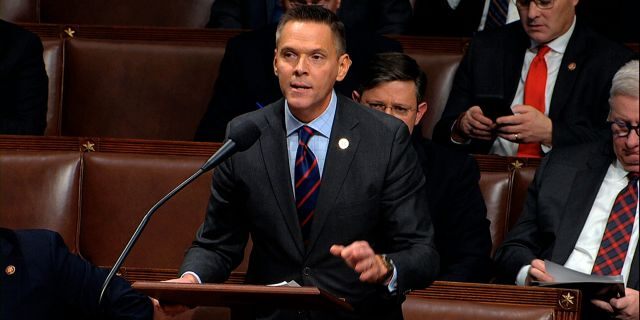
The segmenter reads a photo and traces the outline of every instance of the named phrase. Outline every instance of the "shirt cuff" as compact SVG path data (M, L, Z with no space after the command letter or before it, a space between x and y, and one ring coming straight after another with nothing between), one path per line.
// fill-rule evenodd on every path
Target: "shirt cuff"
M202 282L199 276L194 272L190 271L188 271L184 272L181 276L182 278L183 276L188 274L194 276L199 284L202 284Z
M450 139L452 143L459 145L466 145L470 144L471 139L467 139L463 142L456 141L453 137L454 128L456 127L458 120L456 119L453 123L450 129Z
M526 265L522 267L518 273L516 279L516 285L523 286L527 285L526 282L529 272L531 265Z

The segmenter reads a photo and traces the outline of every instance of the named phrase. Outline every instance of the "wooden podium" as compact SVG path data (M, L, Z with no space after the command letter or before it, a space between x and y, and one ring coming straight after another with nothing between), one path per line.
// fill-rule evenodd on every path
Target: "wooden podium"
M192 307L200 306L231 307L231 320L246 319L251 316L251 310L256 307L266 307L280 309L310 310L315 309L331 310L332 309L353 310L350 304L316 287L300 287L227 284L191 284L143 281L137 281L131 286L138 291L155 298L165 303L180 304Z

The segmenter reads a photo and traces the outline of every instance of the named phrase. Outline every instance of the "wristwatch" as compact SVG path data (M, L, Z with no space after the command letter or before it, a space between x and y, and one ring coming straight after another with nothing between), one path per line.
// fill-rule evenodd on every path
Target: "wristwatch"
M383 279L388 280L391 278L394 272L395 268L395 266L391 258L390 258L385 254L381 254L380 256L383 263L387 270L387 272L384 276Z

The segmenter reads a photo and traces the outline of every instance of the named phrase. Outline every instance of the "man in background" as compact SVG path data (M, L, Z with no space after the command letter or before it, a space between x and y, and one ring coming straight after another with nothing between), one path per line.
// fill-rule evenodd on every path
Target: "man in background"
M608 134L606 119L608 109L607 98L612 76L631 56L631 51L606 39L590 30L574 13L578 0L517 0L516 4L520 17L520 22L514 22L502 28L478 33L472 41L457 71L445 109L440 120L434 130L433 140L462 148L472 153L493 154L524 157L541 157L553 147L573 145L596 140Z
M478 184L480 175L476 162L470 155L455 151L435 144L419 135L420 130L416 130L412 142L426 178L427 197L435 236L435 244L440 256L440 269L437 279L447 281L472 282L488 282L491 275L491 261L490 256L492 244L484 201ZM413 58L401 53L386 53L377 55L369 64L359 90L353 92L354 100L402 120L412 133L428 109L424 95L427 78Z
M42 44L38 36L16 25L0 20L0 38L2 42L0 49L0 98L0 134L43 135L46 125L46 121L48 94L48 80L43 59L43 49Z
M508 282L526 285L531 281L554 281L546 271L544 260L549 260L574 270L588 274L603 275L623 275L626 286L625 297L612 299L608 301L594 300L593 304L602 312L593 312L587 307L582 314L591 319L605 319L610 316L619 319L638 319L639 298L638 203L639 145L638 127L640 122L639 77L638 59L628 63L616 73L610 93L610 110L608 121L612 136L603 141L565 148L555 148L542 163L530 187L522 215L496 254L498 275Z

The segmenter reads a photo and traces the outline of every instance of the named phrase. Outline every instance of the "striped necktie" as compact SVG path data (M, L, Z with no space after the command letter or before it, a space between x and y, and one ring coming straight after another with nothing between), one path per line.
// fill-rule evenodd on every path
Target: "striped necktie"
M502 26L506 24L508 12L509 0L490 0L490 2L485 22L484 30L488 30L497 28Z
M622 189L616 198L606 226L599 251L592 270L592 274L601 275L620 275L622 270L628 249L634 223L638 202L638 172L633 172L628 174L629 182L626 187Z
M308 146L309 139L315 134L314 130L307 126L301 126L298 131L299 142L296 154L295 167L295 191L296 205L300 227L301 227L303 238L306 246L309 237L311 225L313 218L321 180L318 166L318 162L314 154Z

